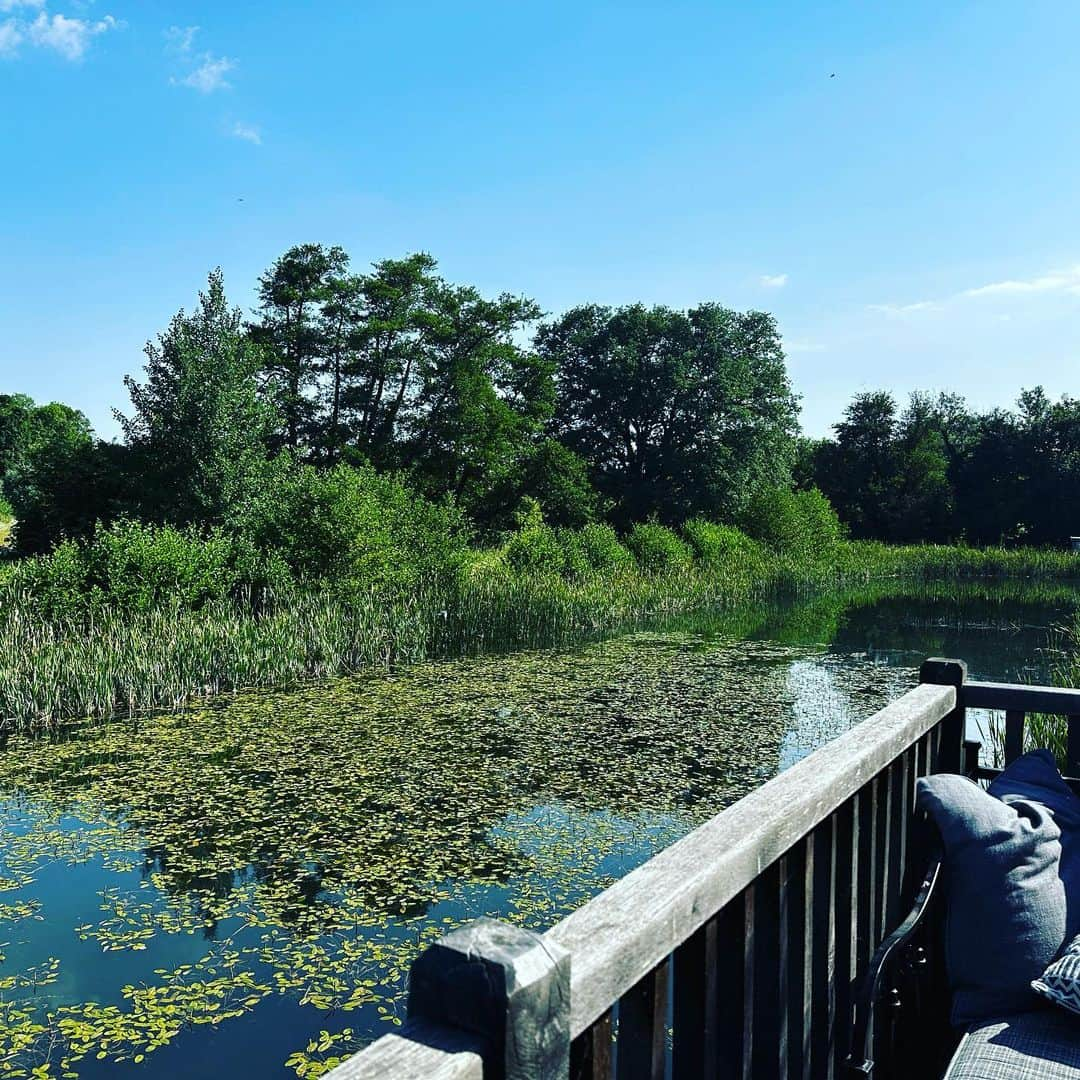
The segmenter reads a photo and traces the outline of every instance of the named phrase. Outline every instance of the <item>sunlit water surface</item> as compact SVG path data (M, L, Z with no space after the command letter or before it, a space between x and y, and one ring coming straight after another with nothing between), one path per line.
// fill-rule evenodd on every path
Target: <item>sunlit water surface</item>
M925 655L963 656L975 677L1031 681L1046 678L1056 645L1051 629L1074 615L1069 590L1025 591L950 590L914 597L835 596L697 617L574 650L456 660L280 693L241 694L189 712L91 728L64 742L15 742L0 758L0 1076L18 1076L48 1061L49 1075L189 1077L310 1075L391 1027L404 1014L404 973L419 948L457 922L485 913L542 929L688 830L909 688Z

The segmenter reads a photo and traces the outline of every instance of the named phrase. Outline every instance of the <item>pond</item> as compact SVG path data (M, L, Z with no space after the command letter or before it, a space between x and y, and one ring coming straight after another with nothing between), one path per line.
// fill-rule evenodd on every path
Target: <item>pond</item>
M697 824L909 688L926 654L965 657L974 677L1034 681L1045 678L1053 657L1051 629L1075 614L1071 591L968 587L899 595L884 588L695 616L578 648L446 661L276 693L242 693L187 712L91 727L63 741L14 740L0 761L0 1076L310 1076L398 1023L404 1012L405 973L415 953L454 924L485 913L542 929Z

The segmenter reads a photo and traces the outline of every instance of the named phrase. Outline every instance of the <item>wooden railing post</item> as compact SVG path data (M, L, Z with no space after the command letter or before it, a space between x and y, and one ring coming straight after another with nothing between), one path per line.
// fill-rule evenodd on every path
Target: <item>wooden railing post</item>
M483 917L456 929L421 954L411 967L408 1019L477 1034L483 1043L484 1080L566 1080L569 1074L570 1034L570 955L531 931Z
M942 738L940 756L937 766L937 771L963 773L965 763L966 717L962 693L962 689L967 677L967 664L961 660L942 658L929 658L921 665L919 674L920 682L936 685L955 686L957 694L956 707L942 720Z

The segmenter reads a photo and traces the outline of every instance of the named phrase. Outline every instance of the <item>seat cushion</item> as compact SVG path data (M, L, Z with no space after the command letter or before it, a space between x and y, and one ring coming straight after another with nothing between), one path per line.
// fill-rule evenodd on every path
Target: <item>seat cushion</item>
M1049 1009L990 1022L973 1028L965 1033L942 1080L1080 1080L1080 1027L1075 1016Z
M963 776L938 774L917 782L917 808L928 813L940 832L944 848L945 923L944 928L946 968L953 997L951 1020L959 1028L1040 1007L1042 1003L1031 987L1057 953L1065 938L1066 906L1064 887L1059 876L1060 830L1044 805L1012 795L997 799Z

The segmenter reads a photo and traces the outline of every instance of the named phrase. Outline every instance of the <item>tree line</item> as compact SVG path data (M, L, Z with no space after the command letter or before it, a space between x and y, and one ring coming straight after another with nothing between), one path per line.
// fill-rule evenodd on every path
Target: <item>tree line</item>
M1054 403L1040 386L1021 393L1014 409L998 408L982 413L971 410L960 395L915 393L902 411L891 394L881 391L858 394L848 406L831 439L801 441L794 475L797 483L817 486L828 496L853 537L905 542L967 542L978 545L1061 545L1080 530L1080 399L1065 395Z
M1080 404L1072 397L1053 404L1039 388L1022 394L1017 410L973 414L957 396L916 394L903 412L888 393L857 394L829 440L798 437L798 402L788 380L780 334L772 315L706 303L682 312L667 307L582 305L548 318L532 299L448 283L428 253L386 260L356 272L343 248L306 243L286 251L258 280L256 306L248 315L228 302L221 271L214 271L192 311L182 310L147 348L144 372L124 379L132 405L118 416L122 440L98 440L83 414L63 404L37 405L23 394L0 395L0 491L17 519L16 542L24 552L49 550L60 538L86 536L98 521L132 518L173 525L243 529L253 516L268 522L267 501L336 469L370 469L400 478L427 500L454 507L481 540L539 519L560 527L606 520L622 531L643 520L675 524L697 517L735 524L761 514L763 493L816 488L825 493L854 537L898 541L1059 542L1070 527L1063 508L1080 492Z
M116 414L124 436L118 443L96 440L83 414L63 405L38 406L21 394L0 398L0 483L17 519L18 544L24 551L44 551L62 537L86 535L97 521L129 516L162 523L230 526L253 501L266 499L285 470L364 466L401 475L422 496L459 507L482 539L540 515L550 524L574 526L605 519L622 528L649 518L674 523L698 514L725 521L740 512L756 489L790 483L798 404L787 379L779 331L771 315L704 304L684 312L662 307L584 305L547 320L534 300L508 294L486 297L477 288L448 283L427 253L379 262L365 272L353 272L342 248L310 244L289 249L259 278L256 309L247 317L227 300L221 271L213 272L193 311L180 311L146 350L144 375L125 379L132 407Z

